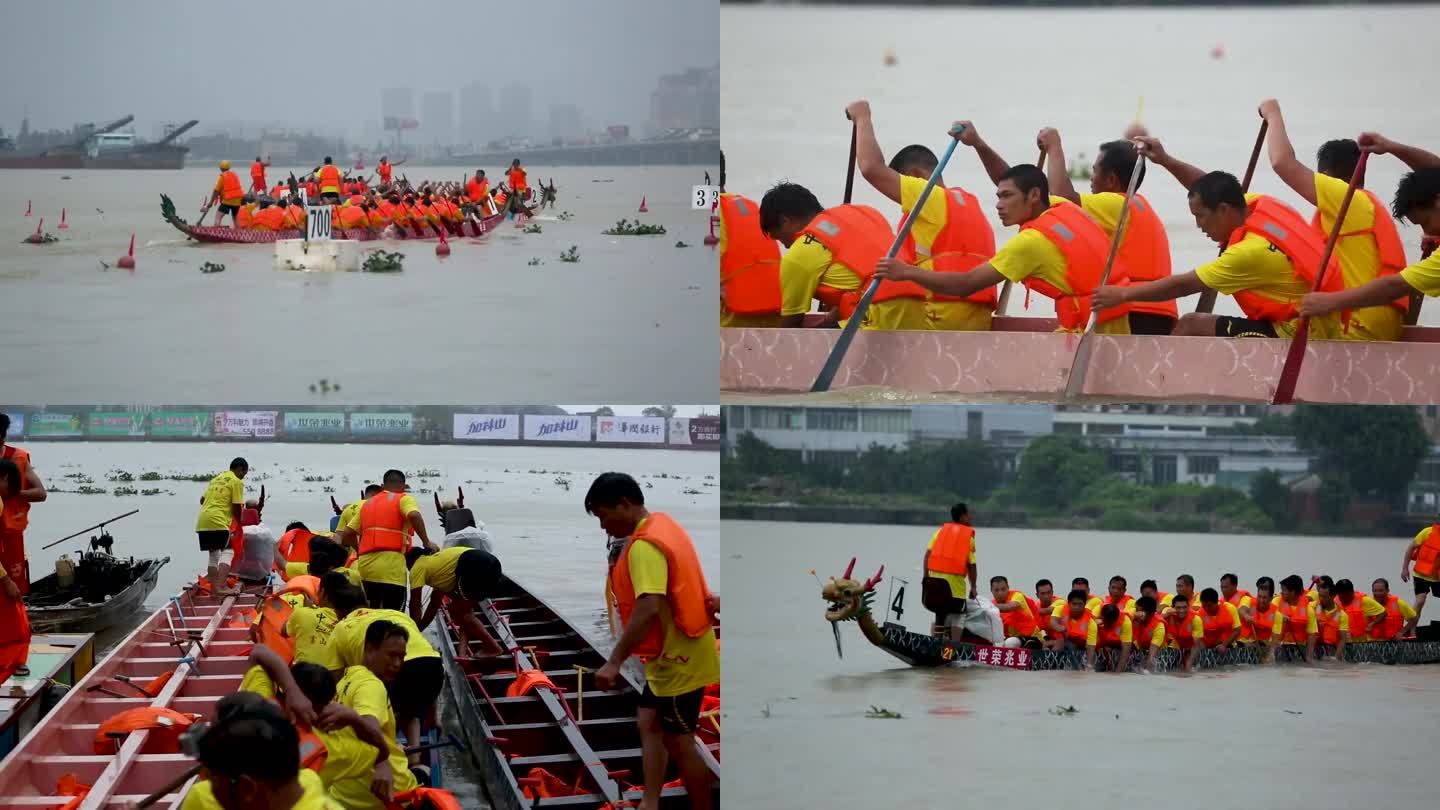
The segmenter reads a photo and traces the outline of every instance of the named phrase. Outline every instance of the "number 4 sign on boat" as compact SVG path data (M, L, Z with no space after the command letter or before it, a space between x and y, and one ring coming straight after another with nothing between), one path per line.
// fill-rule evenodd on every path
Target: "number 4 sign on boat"
M720 190L718 186L710 185L696 185L692 187L691 204L692 209L700 210L713 208L719 201Z

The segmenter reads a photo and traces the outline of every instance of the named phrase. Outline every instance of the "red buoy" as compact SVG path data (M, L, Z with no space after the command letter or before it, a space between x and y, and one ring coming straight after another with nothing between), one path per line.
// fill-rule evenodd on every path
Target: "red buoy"
M62 218L60 223L57 227L60 229L68 229L69 227L66 220L66 211L68 210L62 207Z
M42 244L44 241L42 233L44 219L42 217L39 222L35 233L29 236L24 240L26 243L37 244Z
M31 201L27 199L27 209L24 215L26 217L32 217L32 208Z
M648 209L645 196L642 195L642 201L638 209L640 213L647 213Z
M441 240L435 249L436 255L442 257L450 255L451 249L446 238L444 226L437 229Z
M718 222L718 217L713 212L709 219L709 232L703 241L705 245L710 246L717 245L719 241L715 232L715 228ZM712 206L712 212L718 208L718 204Z
M134 243L135 237L132 232L128 255L120 257L117 262L117 266L124 269L135 269L134 250Z

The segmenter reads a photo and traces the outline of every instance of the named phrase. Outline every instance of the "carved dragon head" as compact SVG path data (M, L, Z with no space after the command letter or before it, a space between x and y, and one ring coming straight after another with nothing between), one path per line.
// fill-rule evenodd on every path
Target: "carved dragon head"
M880 580L883 573L883 565L873 577L863 582L859 582L850 578L856 565L853 557L844 574L839 577L833 577L826 583L822 585L822 598L831 605L825 612L825 618L831 622L856 620L870 611L870 605L875 595L874 587Z

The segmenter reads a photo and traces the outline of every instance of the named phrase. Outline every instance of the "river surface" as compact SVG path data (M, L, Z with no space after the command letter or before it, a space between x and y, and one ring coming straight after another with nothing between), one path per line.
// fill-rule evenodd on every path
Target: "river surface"
M1400 142L1437 148L1440 106L1419 101L1416 84L1399 77L1431 75L1436 67L1430 34L1440 22L1440 8L1433 6L1327 6L1312 8L1006 10L955 8L723 7L721 11L723 145L727 163L727 189L757 198L782 178L805 185L828 207L842 202L850 135L843 109L860 97L870 100L878 139L887 159L906 144L921 143L942 154L951 120L971 119L985 140L1012 164L1036 160L1036 133L1046 125L1060 129L1068 160L1092 161L1099 143L1119 138L1142 104L1141 120L1172 154L1204 169L1221 169L1242 177L1258 130L1257 106L1267 96L1279 98L1298 157L1313 169L1316 149L1325 141L1375 129ZM1166 224L1176 274L1214 259L1217 247L1195 228L1182 188L1164 169L1151 168L1140 188ZM943 176L947 185L962 185L982 199L1001 245L1017 231L1001 227L992 207L993 187L970 148L960 145ZM1388 206L1405 164L1382 155L1367 166L1367 184ZM1251 190L1276 195L1308 215L1314 211L1276 177L1263 154ZM1016 294L1009 315L1052 316L1051 299ZM898 208L856 176L854 199L898 218ZM1409 260L1418 260L1419 228L1401 225ZM1337 46L1367 68L1343 70L1331 56ZM1423 309L1420 323L1440 326L1440 306ZM1232 298L1220 295L1215 312L1239 315ZM886 48L893 49L898 63L887 68L882 61ZM1179 304L1182 312L1194 310L1193 296ZM1088 193L1088 181L1075 180L1077 190ZM1211 58L1215 46L1223 47L1223 59Z
M44 551L41 546L80 529L138 507L141 512L111 525L117 555L171 557L146 605L154 608L201 572L206 560L195 539L194 524L206 483L174 480L121 482L106 479L114 471L186 475L218 473L238 454L251 462L246 497L258 497L262 483L266 488L265 523L279 534L288 522L300 519L313 528L328 526L331 515L328 486L342 506L392 466L406 471L436 544L444 537L433 509L433 490L454 499L457 485L464 488L466 504L485 525L506 572L551 604L605 651L612 645L604 605L605 535L581 504L593 477L608 470L625 471L642 481L649 507L673 514L690 532L713 588L720 590L719 454L702 452L509 447L486 448L398 445L79 443L26 443L52 495L32 509L27 544L34 579L52 571L57 557L86 548L89 533ZM445 781L468 808L483 803L477 776L464 758L447 751ZM130 622L101 634L101 646L113 645L145 617L137 613ZM86 476L108 494L82 495L52 490L76 490L82 483L66 476ZM114 496L117 486L163 489L159 496Z
M1249 668L1187 675L1121 675L1075 672L1026 672L982 668L910 669L864 640L854 622L841 625L845 656L839 660L812 568L823 578L840 574L853 555L857 581L886 566L874 610L882 621L892 575L908 579L904 624L923 633L931 619L919 600L920 563L931 530L919 527L726 521L724 555L730 610L726 631L727 800L746 808L794 807L797 789L810 807L1041 807L1075 800L1090 808L1226 802L1281 810L1360 806L1399 807L1431 804L1433 779L1427 776L1440 745L1440 667ZM1404 539L1152 534L980 528L976 542L981 581L999 573L1028 593L1040 576L1067 584L1073 576L1087 576L1098 592L1115 572L1127 577L1133 594L1143 578L1156 578L1168 592L1177 574L1192 573L1199 587L1218 587L1219 575L1233 570L1249 590L1259 575L1327 573L1368 585L1377 576L1396 578ZM901 713L902 719L866 719L872 704ZM1048 712L1057 705L1075 706L1079 713L1059 717ZM1431 604L1425 615L1440 618Z
M408 401L448 404L475 401L625 401L639 392L653 400L713 401L719 368L710 333L693 325L713 322L717 293L716 252L701 243L708 231L708 212L689 208L691 186L703 183L705 167L539 167L531 170L532 182L555 182L558 204L537 219L543 232L529 235L507 223L482 239L455 240L451 257L437 259L432 241L364 243L405 254L403 273L310 273L276 270L272 245L221 245L193 243L160 217L160 194L170 195L181 217L193 223L217 173L209 163L179 171L6 170L0 173L0 341L8 347L0 366L14 401L85 401L104 391L118 401L155 401L159 395L205 403L297 400L320 378L339 382L349 402ZM612 237L601 234L622 218L666 226L665 236ZM460 180L464 168L403 166L396 170L412 179ZM40 246L21 243L42 217L61 242ZM136 233L136 271L115 269ZM272 179L312 168L271 166ZM231 158L246 184L249 155ZM561 263L559 255L575 245L579 262ZM222 273L199 273L206 261L226 265ZM70 228L57 230L63 206ZM636 213L643 197L650 213Z

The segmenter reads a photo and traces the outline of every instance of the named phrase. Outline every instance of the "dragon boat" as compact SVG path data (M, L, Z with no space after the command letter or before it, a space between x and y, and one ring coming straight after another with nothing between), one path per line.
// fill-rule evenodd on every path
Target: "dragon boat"
M173 201L162 193L162 217L170 224L190 238L203 243L271 243L283 240L304 238L304 232L298 229L272 230L191 224L177 214ZM332 239L364 241L375 241L387 238L384 234L392 234L395 239L435 240L439 238L433 231L423 232L413 226L408 232L392 226L383 230L333 228ZM459 225L460 233L448 235L463 237L480 237L498 228L507 216L502 212L483 218L478 224L468 221Z
M828 605L825 615L835 633L838 652L840 644L840 623L854 621L868 642L910 666L928 668L960 664L970 664L1007 669L1034 670L1086 670L1086 653L1075 650L1035 650L991 645L978 638L971 644L911 631L898 621L903 615L904 585L896 593L888 609L895 612L897 621L876 622L871 609L883 569L864 582L851 579L854 559L843 576L833 577L822 586L822 597ZM1359 642L1343 645L1344 662L1396 665L1440 664L1440 638L1423 640ZM1236 645L1223 654L1207 648L1197 655L1193 668L1198 670L1264 663L1262 650L1256 645ZM1152 672L1168 672L1182 669L1181 650L1170 648L1157 654ZM1304 650L1294 646L1277 647L1273 662L1282 665L1304 664ZM1096 656L1096 668L1114 670L1119 651L1099 649ZM1138 671L1146 667L1148 654L1132 650L1129 670ZM1327 645L1317 646L1316 659L1335 659L1335 650Z

